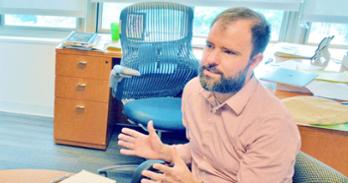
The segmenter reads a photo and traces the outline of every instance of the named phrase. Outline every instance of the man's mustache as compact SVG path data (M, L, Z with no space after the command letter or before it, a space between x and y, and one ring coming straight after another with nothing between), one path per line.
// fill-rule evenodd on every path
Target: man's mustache
M223 73L217 69L217 65L211 64L207 64L209 65L202 65L201 68L202 72L204 70L206 70L213 73L222 75Z

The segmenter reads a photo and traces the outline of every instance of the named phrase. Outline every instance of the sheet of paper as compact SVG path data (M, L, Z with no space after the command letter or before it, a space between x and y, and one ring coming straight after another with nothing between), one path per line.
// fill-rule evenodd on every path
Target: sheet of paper
M315 79L320 80L331 82L344 83L348 84L348 72L318 72L319 76Z
M348 100L348 84L337 83L321 81L315 81L317 80L313 81L306 86L313 94L315 96L323 97L332 99L341 100Z
M74 175L60 182L63 183L116 183L116 181L99 175L89 172L85 170L83 170Z

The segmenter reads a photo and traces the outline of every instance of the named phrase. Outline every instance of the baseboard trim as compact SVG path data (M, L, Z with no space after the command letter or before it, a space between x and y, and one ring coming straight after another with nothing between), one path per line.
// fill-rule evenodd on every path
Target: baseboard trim
M5 111L0 111L0 115L2 116L11 117L20 117L32 119L39 120L45 120L53 122L53 117L49 116L46 116L34 114L20 113Z

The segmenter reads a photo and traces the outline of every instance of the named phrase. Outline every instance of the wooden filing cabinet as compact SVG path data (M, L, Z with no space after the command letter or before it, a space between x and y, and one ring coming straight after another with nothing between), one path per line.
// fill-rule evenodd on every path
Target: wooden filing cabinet
M87 147L101 149L106 149L111 130L110 127L110 121L112 121L112 106L109 84L109 75L113 65L120 61L121 53L107 53L92 51L85 51L70 49L63 49L59 47L56 50L56 67L55 90L54 119L54 139L57 144L63 144Z

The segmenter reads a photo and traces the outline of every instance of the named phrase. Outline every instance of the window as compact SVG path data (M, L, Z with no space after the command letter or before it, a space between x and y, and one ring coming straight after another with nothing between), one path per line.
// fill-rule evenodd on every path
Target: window
M119 17L122 9L131 4L127 3L104 3L103 2L102 7L101 26L99 26L99 31L105 32L110 30L110 26L112 22L119 22Z
M226 8L213 7L204 7L198 6L194 8L195 13L194 18L193 32L194 36L201 37L206 37L208 33L210 25L215 16ZM120 13L122 9L129 5L131 3L102 3L101 22L99 26L99 32L108 32L110 29L110 24L113 22L118 22ZM271 40L275 41L279 40L280 30L283 18L284 11L280 10L274 10L258 9L258 11L266 16L272 27L272 31Z
M337 46L341 46L345 47L348 46L348 26L347 22L348 16L347 12L348 10L348 1L340 0L329 0L331 1L323 0L305 0L303 6L303 11L301 17L303 22L309 22L311 26L307 33L308 37L307 38L308 43L313 43L318 44L324 37L333 35L335 36L331 43Z
M332 39L331 44L344 45L348 45L348 24L330 23L317 22L313 22L310 27L308 39L308 43L319 43L324 37L333 35L335 36L333 40Z
M32 0L28 1L18 0L0 0L0 27L1 25L0 33L1 35L22 36L47 37L64 37L72 30L79 30L83 31L87 28L86 24L88 16L87 11L88 7L90 6L89 1L83 0L73 0L75 1L67 0Z
M77 25L77 19L76 17L72 17L52 16L48 16L30 15L10 14L5 14L4 17L4 25L7 26L19 26L32 27L36 27L45 28L43 27L50 28L60 28L75 29Z

